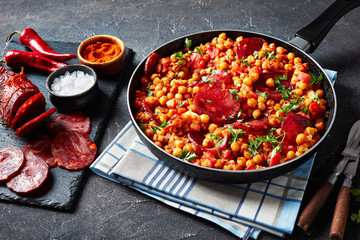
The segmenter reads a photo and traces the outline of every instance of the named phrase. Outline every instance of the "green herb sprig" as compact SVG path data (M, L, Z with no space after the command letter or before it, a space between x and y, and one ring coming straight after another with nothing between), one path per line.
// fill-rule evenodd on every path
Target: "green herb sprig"
M182 151L178 157L178 158L191 162L196 159L199 157L193 152L189 151L190 152L186 151Z
M355 202L360 202L360 189L358 188L353 188L350 190ZM351 220L357 223L360 223L360 210L359 208L358 213L351 214Z

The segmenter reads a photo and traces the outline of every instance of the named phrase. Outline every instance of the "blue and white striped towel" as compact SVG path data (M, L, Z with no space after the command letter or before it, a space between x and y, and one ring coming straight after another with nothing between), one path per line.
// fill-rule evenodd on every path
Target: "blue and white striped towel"
M124 184L171 206L216 223L239 237L245 239L252 238L256 239L261 231L265 231L280 237L284 237L286 233L291 234L293 229L312 167L314 158L310 159L293 171L273 179L249 184L225 184L210 182L192 178L177 172L167 166L161 161L157 159L141 141L138 137L132 124L128 123L112 142L94 162L90 167L94 172L113 181ZM331 79L336 80L336 71L326 71Z

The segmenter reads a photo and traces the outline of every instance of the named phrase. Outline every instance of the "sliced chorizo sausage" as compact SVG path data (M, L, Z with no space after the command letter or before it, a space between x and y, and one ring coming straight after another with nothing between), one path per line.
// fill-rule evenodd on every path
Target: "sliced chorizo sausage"
M50 135L43 135L39 137L28 142L23 146L22 150L25 155L30 154L31 154L35 155L39 157L50 167L55 167L56 165L54 158L51 152L51 146L53 139L54 138Z
M51 133L55 135L64 131L74 131L81 132L85 134L89 134L91 129L91 121L89 116L82 112L75 112L73 113L60 113L55 116L51 118L48 124L48 128Z
M266 43L266 41L264 39L255 37L251 37L249 38L245 38L236 45L235 48L236 54L239 59L246 58L250 55L254 54L255 51L260 51L264 43Z
M24 103L22 105L18 110L12 120L10 126L11 128L16 130L19 127L30 120L39 115L43 112L46 105L46 101L45 98L41 92L39 92L31 97Z
M68 170L81 170L89 166L93 161L95 157L97 149L96 145L93 142L88 135L77 132L64 132L55 136L51 147L51 151L53 155L58 166L64 168Z
M283 122L282 123L281 128L285 133L285 137L284 142L290 145L296 145L296 138L299 133L303 133L307 127L314 127L314 123L309 119L300 114L291 114L293 113L286 115Z
M5 181L9 179L19 171L23 165L24 161L24 157L23 153L19 148L10 146L0 149L0 181Z
M16 113L23 103L24 103L31 97L38 93L38 91L36 91L33 89L24 89L20 88L13 94L6 107L3 115L3 119L10 125L11 125L11 122Z
M47 164L40 158L32 154L25 154L25 163L23 167L19 173L12 178L6 183L7 187L15 192L20 193L28 193L33 191L37 189L44 183L48 176L49 168Z
M221 123L230 120L236 116L240 110L240 102L236 94L235 90L229 89L229 84L227 84L228 78L222 73L218 73L207 77L210 83L202 85L197 93L194 98L194 104L197 110L201 114L205 114L209 116L213 122Z
M15 131L15 135L17 136L21 136L25 135L37 127L46 120L56 111L55 107L47 111L35 118L26 123L20 127Z

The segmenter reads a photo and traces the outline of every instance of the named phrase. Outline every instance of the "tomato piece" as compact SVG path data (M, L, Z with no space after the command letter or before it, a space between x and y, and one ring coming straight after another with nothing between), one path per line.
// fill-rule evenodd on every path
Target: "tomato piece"
M316 119L322 112L322 108L321 107L317 101L313 102L313 103L309 105L309 111L311 115L312 119Z
M310 82L311 75L307 73L303 72L299 72L298 76L297 77L297 81L299 81L309 84Z
M223 150L221 154L221 157L224 159L230 159L232 151L228 149L224 150Z
M281 154L277 151L276 152L273 156L271 156L269 165L270 167L276 165L278 165L280 162L281 158Z
M210 55L211 58L214 58L219 55L220 51L218 48L214 48L213 46L209 45L208 44L208 49L206 51L207 54Z
M197 69L203 69L205 67L206 63L205 59L198 53L192 53L190 56L191 61L190 64L191 70L193 71Z

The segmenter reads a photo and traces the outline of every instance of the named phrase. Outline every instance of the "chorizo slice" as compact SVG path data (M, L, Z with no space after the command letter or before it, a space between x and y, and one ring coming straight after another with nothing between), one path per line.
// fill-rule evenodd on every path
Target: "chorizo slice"
M91 121L89 116L82 112L75 112L73 113L60 113L55 116L51 118L48 124L48 128L51 133L55 135L64 131L74 131L81 132L85 134L89 134L91 130Z
M20 89L24 90L27 89L32 89L37 92L39 92L39 91L38 87L31 82L23 73L23 69L20 74L16 74L8 79L4 84L3 93L2 91L1 100L1 116L6 120L3 116L4 116L4 111L6 111L9 102L13 97L14 94Z
M284 142L290 145L296 145L296 139L297 135L304 132L307 127L315 127L314 123L309 119L300 114L295 114L289 113L291 114L286 115L283 122L282 123L281 128L285 133L285 137Z
M5 147L1 149L0 150L0 181L5 181L9 179L13 176L20 170L24 163L24 157L23 153L19 148L10 146L9 147Z
M64 168L68 170L81 170L89 166L93 161L95 157L97 149L96 145L93 142L88 135L77 132L63 132L55 136L51 147L51 151L54 157L55 157L55 161L59 167Z
M155 68L161 58L161 56L156 53L152 53L147 59L145 63L144 70L145 75L149 77L150 77L151 74L155 73Z
M31 97L38 93L38 92L32 89L20 89L16 92L15 92L8 103L4 112L3 119L10 125L13 118L17 111L21 106L24 103Z
M250 55L254 54L255 51L260 51L264 43L266 43L266 41L264 39L255 37L251 37L249 38L245 38L236 45L235 48L236 54L239 59L246 58Z
M30 97L28 100L23 103L16 113L11 122L10 127L15 130L22 125L28 121L39 115L43 112L46 105L46 101L45 98L41 92L38 93Z
M39 137L28 142L23 146L22 150L25 155L30 154L31 154L35 155L43 160L50 168L56 166L55 160L51 152L51 146L53 139L54 138L50 135L43 135Z
M15 192L20 193L28 193L33 191L37 189L44 183L48 176L49 168L47 164L40 158L35 155L31 154L25 154L25 163L23 167L19 173L12 178L6 183L7 187Z
M15 131L15 135L17 136L21 136L25 135L37 127L46 120L56 111L55 107L54 107L35 118L26 123L20 127Z
M5 82L11 78L12 77L16 75L16 73L12 72L8 72L7 69L1 66L0 67L0 96L2 96Z
M209 84L205 84L200 87L198 92L194 98L194 104L197 110L201 114L205 114L209 116L211 120L218 123L222 123L229 120L233 119L237 115L240 110L240 102L235 92L231 92L232 88L230 90L227 83L228 79L223 73L219 73L207 77L210 82Z

